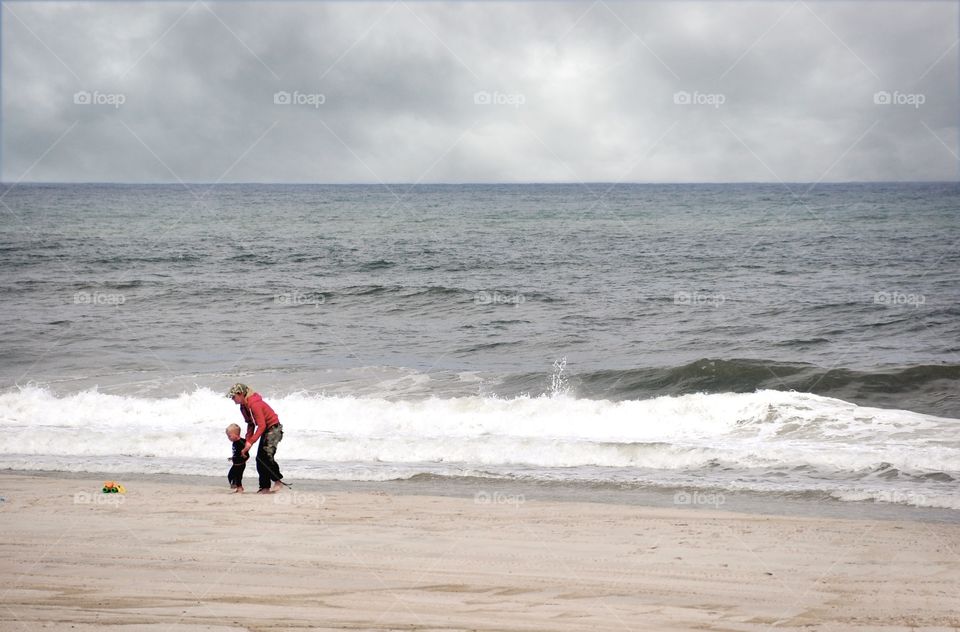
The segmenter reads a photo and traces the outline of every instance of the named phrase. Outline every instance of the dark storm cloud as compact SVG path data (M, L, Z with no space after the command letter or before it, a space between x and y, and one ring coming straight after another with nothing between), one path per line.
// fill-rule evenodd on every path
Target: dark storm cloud
M957 174L957 6L953 3L623 3L192 3L8 3L3 6L4 180L413 182L418 181L770 181L954 179Z

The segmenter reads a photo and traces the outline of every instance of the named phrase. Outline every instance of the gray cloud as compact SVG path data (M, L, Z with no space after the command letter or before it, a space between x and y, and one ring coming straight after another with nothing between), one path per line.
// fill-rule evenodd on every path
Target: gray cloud
M941 180L957 178L958 104L957 4L945 3L622 3L592 3L92 3L10 3L3 5L3 178L7 181L249 181L310 182ZM74 103L80 90L104 101L121 94L122 105ZM875 103L875 95L889 92L893 102L923 98L923 104ZM274 103L278 91L303 103Z

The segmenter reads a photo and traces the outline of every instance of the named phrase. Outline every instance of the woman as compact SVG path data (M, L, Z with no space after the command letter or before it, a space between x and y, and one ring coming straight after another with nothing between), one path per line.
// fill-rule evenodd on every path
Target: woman
M282 427L276 414L270 406L263 400L259 394L254 392L246 385L238 383L231 387L226 395L240 406L241 412L247 424L247 429L245 438L246 444L242 451L242 455L246 456L253 444L259 440L259 445L256 457L256 463L259 476L259 493L274 493L285 485L279 467L274 458L277 447L283 436ZM271 482L275 483L271 490Z

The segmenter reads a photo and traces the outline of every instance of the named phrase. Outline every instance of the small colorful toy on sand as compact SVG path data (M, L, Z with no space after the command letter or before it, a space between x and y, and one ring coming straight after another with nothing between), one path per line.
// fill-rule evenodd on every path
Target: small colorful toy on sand
M125 494L126 491L124 486L120 484L113 481L107 481L103 483L102 493L116 493Z

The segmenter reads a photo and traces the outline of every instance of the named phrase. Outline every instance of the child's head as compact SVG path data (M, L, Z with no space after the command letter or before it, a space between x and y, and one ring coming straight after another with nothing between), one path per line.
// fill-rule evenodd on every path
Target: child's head
M235 424L230 424L226 429L226 435L230 441L237 441L240 437L240 429L239 425Z

